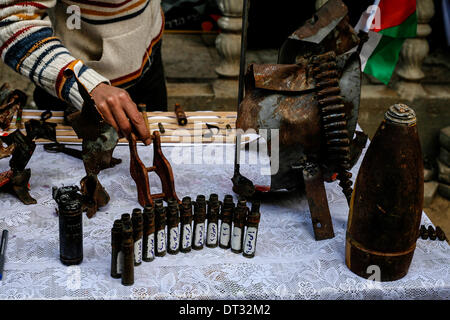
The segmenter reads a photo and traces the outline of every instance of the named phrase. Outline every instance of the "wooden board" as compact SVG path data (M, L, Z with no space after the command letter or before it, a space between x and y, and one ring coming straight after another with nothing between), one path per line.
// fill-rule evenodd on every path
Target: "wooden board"
M185 112L189 123L185 126L179 126L174 112L147 112L147 117L151 133L159 130L158 123L162 123L166 132L161 134L161 139L162 143L228 143L232 144L235 143L235 134L236 112L226 112L201 111L197 112ZM65 143L81 143L81 139L78 138L72 127L64 124L64 115L62 111L52 111L53 117L46 121L50 122L57 123L56 129L58 142ZM22 129L24 129L24 123L30 119L40 119L43 110L24 110L22 117ZM8 132L13 132L16 128L15 117ZM209 130L205 124L217 126L219 130L215 129ZM125 144L129 143L125 139L121 139L118 143ZM243 137L243 142L248 141L249 137ZM226 129L227 123L231 127L231 131ZM44 142L46 141L38 138L37 142Z

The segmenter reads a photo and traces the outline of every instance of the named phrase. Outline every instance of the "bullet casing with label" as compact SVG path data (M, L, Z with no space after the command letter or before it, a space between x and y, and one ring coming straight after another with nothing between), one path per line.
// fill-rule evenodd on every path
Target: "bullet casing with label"
M205 240L206 232L205 228L206 210L206 198L202 195L198 195L194 204L194 240L192 245L192 249L199 250L203 249Z
M121 249L123 258L122 281L122 285L129 286L134 284L134 248L133 231L132 227L131 222L123 222L122 237L122 245Z
M221 202L220 204L219 198L216 193L211 194L207 204L208 204L207 213L207 229L206 242L206 246L210 248L214 248L218 246L219 228L219 218L220 208Z
M132 217L131 217L133 228L134 251L135 266L139 266L142 262L143 242L143 221L142 210L137 208L135 208L132 212Z
M162 200L159 199L155 201L155 227L156 231L155 238L155 244L156 246L155 255L159 257L165 256L167 251L166 227L167 223L166 213L166 209L163 204Z
M251 211L247 218L247 229L243 247L243 256L248 258L252 258L255 256L257 240L258 229L260 220L260 203L256 201L253 201Z
M143 260L147 262L153 261L155 257L155 215L153 206L147 206L144 208L143 215L144 224L143 233Z
M173 255L178 254L179 250L180 235L179 230L179 224L180 220L179 215L179 208L178 204L176 200L173 199L168 202L168 230L168 239L167 252Z
M111 265L111 277L116 278L121 278L121 268L122 268L120 259L121 259L122 232L123 225L121 220L115 220L113 227L111 230L111 244L112 248Z
M192 241L193 237L192 226L193 217L192 212L192 202L190 197L184 197L182 200L180 215L180 240L181 238L180 245L180 251L184 253L190 252L192 247Z
M243 252L243 248L242 248L244 237L246 219L248 212L248 208L246 204L246 200L244 198L240 198L234 213L233 222L232 236L231 243L231 251L238 254Z
M229 249L231 246L231 240L232 224L234 208L234 203L231 195L231 199L226 197L224 200L221 210L220 218L221 220L220 234L219 243L220 248L225 249Z

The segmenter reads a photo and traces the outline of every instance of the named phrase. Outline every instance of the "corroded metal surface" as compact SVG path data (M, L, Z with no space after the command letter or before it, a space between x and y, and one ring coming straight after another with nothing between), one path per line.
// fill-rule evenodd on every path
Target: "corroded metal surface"
M89 218L93 217L99 208L109 203L110 197L99 181L97 176L101 170L114 166L119 160L112 158L113 152L118 142L119 138L118 134L113 127L106 122L98 111L94 101L86 88L75 75L72 70L66 69L64 75L66 77L75 77L79 90L84 102L82 110L69 115L68 118L74 130L79 138L83 139L82 146L82 155L83 161L87 175L81 180L81 191L85 198L84 207Z
M374 137L367 151L359 171L351 201L347 230L346 253L346 263L350 270L364 278L371 276L367 272L367 268L372 265L380 267L381 281L391 281L399 279L407 274L413 256L420 225L423 205L423 161L417 126L411 109L404 106L397 105L390 108Z
M171 166L169 162L162 152L160 134L158 131L154 131L152 136L153 148L154 152L153 159L153 167L146 167L140 158L137 149L137 141L136 136L132 133L129 138L130 160L130 173L137 186L138 198L139 203L143 206L153 206L155 199L163 199L167 201L170 199L175 199L179 204L180 202L176 194L173 174ZM162 192L158 194L152 194L150 189L148 173L155 172L161 180Z

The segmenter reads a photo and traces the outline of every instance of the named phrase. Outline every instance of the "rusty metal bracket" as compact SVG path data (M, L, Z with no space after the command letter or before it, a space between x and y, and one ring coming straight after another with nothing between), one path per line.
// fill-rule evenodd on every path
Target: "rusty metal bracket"
M153 206L155 199L163 199L167 201L172 198L181 203L176 194L172 169L169 161L167 160L162 151L161 146L160 132L154 131L151 137L153 144L154 151L152 167L146 167L140 158L137 149L137 137L132 133L129 138L130 160L130 173L136 184L138 195L138 200L142 207ZM155 172L161 180L162 188L162 192L157 194L151 194L148 174L151 172Z

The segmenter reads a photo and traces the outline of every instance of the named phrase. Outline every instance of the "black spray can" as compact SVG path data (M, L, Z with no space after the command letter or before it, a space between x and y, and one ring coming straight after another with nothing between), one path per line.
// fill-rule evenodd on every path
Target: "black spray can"
M180 231L181 235L180 236L181 241L180 244L180 252L186 253L191 251L193 235L192 230L192 223L193 219L192 212L192 202L190 197L183 197L182 201L180 213L180 222L181 220Z
M123 257L122 281L122 284L126 286L133 285L134 283L134 249L133 230L131 222L123 222L122 237L122 245L121 249Z
M81 194L78 193L79 188L75 186L70 186L57 189L55 186L53 189L53 197L58 205L59 227L60 253L60 259L63 264L68 265L76 265L81 263L83 259L83 241L82 218L82 211Z
M243 256L248 258L252 258L255 256L257 237L258 231L258 227L260 220L260 203L256 201L253 201L251 211L247 218L247 224L246 222L247 227L246 234L243 247Z
M220 203L218 199L218 194L211 194L208 202L207 221L207 231L206 246L210 248L214 248L218 246L219 226L219 219Z
M180 240L179 225L180 220L179 215L179 211L178 202L171 198L168 202L168 221L167 226L168 224L168 241L167 252L174 255L179 252L179 244Z
M224 249L227 249L231 247L231 240L232 222L234 210L234 206L233 197L230 195L226 195L224 199L223 204L221 207L221 215L220 213L221 224L220 231L219 246Z
M123 258L121 253L122 237L122 230L123 226L121 220L115 220L113 227L111 231L111 244L112 248L111 265L111 277L116 278L121 278L122 266Z
M246 200L243 198L239 198L237 206L234 213L233 222L233 229L231 239L231 248L232 252L237 253L242 253L243 250L242 247L244 237L246 217L248 212L248 208L246 205Z
M193 243L192 248L196 250L201 250L204 246L206 234L205 226L206 212L206 199L204 195L198 195L194 204L194 239Z
M166 215L166 208L165 208L162 200L159 199L155 201L155 227L156 231L155 238L155 242L156 246L155 255L160 257L165 256L167 251L166 244L167 244L166 239L166 226L167 222Z
M142 263L143 241L143 221L142 210L138 208L133 209L131 220L132 219L133 232L134 248L134 265L137 266L141 264Z
M143 241L143 260L147 262L153 261L155 257L155 215L153 206L145 206L143 213L144 222Z

